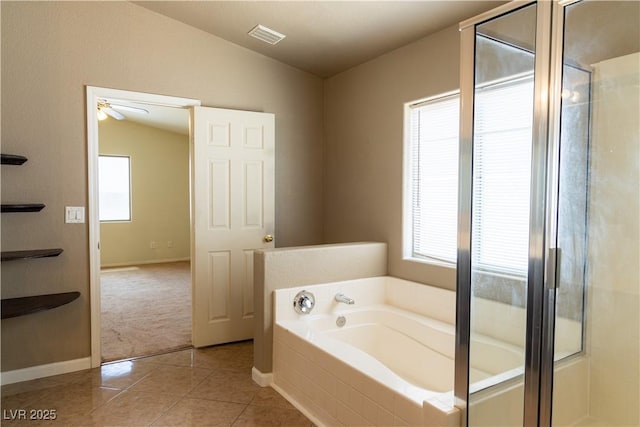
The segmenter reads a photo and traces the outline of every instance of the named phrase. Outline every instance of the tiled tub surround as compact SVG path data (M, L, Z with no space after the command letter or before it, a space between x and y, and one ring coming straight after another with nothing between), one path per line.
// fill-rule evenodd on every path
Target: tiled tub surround
M459 412L453 405L453 387L455 340L455 292L386 276L285 289L275 291L274 359L273 386L317 424L330 426L349 425L401 425L446 426L459 425ZM523 385L517 380L506 381L522 373L523 359L522 337L514 324L524 320L522 309L483 299L476 307L477 322L473 336L474 348L482 351L472 361L471 378L474 390L505 382L482 392L482 399L476 401L475 410L477 414L521 405L521 394L513 392ZM561 409L563 420L574 422L584 415L584 357L570 361L561 371L568 379L560 393L571 397L575 402ZM310 315L300 315L293 310L294 296L303 289L314 293L316 304ZM580 346L575 341L575 323L568 321L558 332L563 336L565 330L573 332L560 341L570 350ZM495 311L507 311L513 320L508 325L488 325ZM356 301L354 305L339 303L333 299L338 292ZM339 316L345 316L346 324L341 328L335 324ZM505 421L510 419L506 410Z
M319 425L335 426L344 425L459 425L458 411L452 405L454 341L455 293L387 276L378 277L281 290L275 291L274 364L274 387ZM304 288L315 294L316 305L311 315L299 315L293 310L292 303L295 295ZM334 295L340 292L355 300L354 306L335 302ZM337 316L346 316L346 325L341 328L336 325Z

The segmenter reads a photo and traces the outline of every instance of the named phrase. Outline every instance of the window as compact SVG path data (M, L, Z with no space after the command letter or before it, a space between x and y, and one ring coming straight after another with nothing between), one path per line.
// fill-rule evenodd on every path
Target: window
M126 156L101 156L99 158L99 221L131 221L130 185L130 158Z
M532 134L533 120L533 75L487 86L476 91L475 108L474 149L473 218L472 255L477 268L524 277L528 267L528 252Z
M476 91L474 140L473 226L472 253L478 266L484 270L523 276L527 269L528 251L531 139L532 132L533 76L524 76L486 85ZM424 102L408 105L406 152L408 156L405 171L407 190L405 209L406 224L411 230L405 230L405 252L410 258L450 264L455 264L457 256L457 219L459 131L459 93L438 97Z
M459 94L437 98L410 106L410 120L409 145L410 165L412 245L411 252L412 257L450 263L455 263L457 255L457 213L459 109Z

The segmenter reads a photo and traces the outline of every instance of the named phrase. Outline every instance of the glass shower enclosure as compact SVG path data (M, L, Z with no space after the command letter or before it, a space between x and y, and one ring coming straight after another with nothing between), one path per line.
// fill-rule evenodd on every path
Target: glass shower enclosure
M605 426L640 425L640 98L640 1L568 1L512 2L461 24L461 125L458 241L457 338L455 389L456 406L463 410L463 425L564 425Z

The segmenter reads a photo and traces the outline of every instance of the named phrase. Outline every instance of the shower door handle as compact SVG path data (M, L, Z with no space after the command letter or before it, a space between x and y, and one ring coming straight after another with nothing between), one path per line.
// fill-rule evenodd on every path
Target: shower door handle
M548 253L547 261L546 288L550 290L556 290L559 286L560 278L561 248L549 248Z

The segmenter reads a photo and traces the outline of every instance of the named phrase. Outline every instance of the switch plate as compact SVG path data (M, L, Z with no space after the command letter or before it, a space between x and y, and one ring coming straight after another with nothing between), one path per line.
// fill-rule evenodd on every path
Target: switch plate
M68 207L68 205L65 209L65 223L85 223L85 207Z

